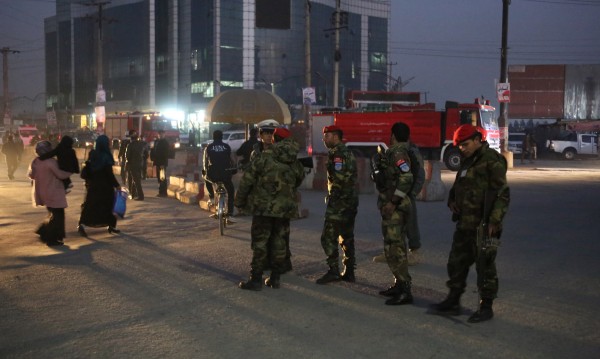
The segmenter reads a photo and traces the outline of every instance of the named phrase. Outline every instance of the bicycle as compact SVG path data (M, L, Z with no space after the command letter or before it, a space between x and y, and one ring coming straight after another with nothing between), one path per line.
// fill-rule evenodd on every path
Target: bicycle
M216 206L215 213L215 217L219 222L219 227L220 235L224 235L224 230L228 223L234 223L228 219L226 210L226 206L227 191L223 182L221 181L211 181L205 177L205 180L211 183L217 187L214 189ZM237 172L237 167L225 169L225 170L234 174Z

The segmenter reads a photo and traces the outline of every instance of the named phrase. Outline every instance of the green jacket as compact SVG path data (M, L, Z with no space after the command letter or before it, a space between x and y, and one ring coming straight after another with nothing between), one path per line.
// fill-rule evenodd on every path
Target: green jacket
M495 150L490 148L485 141L482 147L469 158L463 159L452 188L449 194L448 204L455 203L460 211L457 228L464 230L474 230L480 225L483 215L485 194L486 190L495 190L497 194L493 203L489 224L501 225L508 208L510 200L510 193L506 178L507 166L505 158Z
M329 150L327 166L328 190L328 198L327 207L325 215L328 219L335 220L340 220L345 219L356 214L358 205L358 192L356 187L357 179L357 169L356 160L353 154L343 143L340 143Z
M397 206L397 210L407 213L410 211L411 205L410 199L408 195L411 190L413 183L413 176L411 170L411 164L410 157L408 153L409 147L408 143L402 142L393 145L387 149L382 159L382 169L385 175L385 183L384 188L379 189L378 204L378 208L380 209L394 198L400 198L402 202Z
M234 203L236 207L248 210L254 215L282 218L293 218L298 216L298 204L296 200L296 192L305 175L303 166L297 159L299 145L292 139L286 139L272 145L269 149L265 150L250 163L250 167L245 171L241 180L236 194Z

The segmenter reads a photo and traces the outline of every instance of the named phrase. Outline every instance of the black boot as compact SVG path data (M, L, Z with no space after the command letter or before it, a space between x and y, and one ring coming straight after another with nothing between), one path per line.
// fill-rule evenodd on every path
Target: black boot
M402 283L396 282L400 287L400 292L396 294L385 302L386 305L398 305L413 304L413 297L411 291L411 282L400 282Z
M341 275L341 279L344 281L353 283L355 282L354 265L346 265L346 266L343 273Z
M401 282L395 281L394 285L390 286L388 289L380 291L379 294L383 296L393 297L394 296L400 293L402 289L400 283Z
M432 306L432 308L440 314L446 314L455 316L460 315L460 298L462 294L462 290L452 289L451 290L446 299L439 303Z
M474 313L469 317L468 322L471 323L477 323L489 320L493 318L493 309L492 311L493 299L491 298L481 298L479 310Z
M341 279L338 268L330 267L329 271L320 278L316 280L317 285L318 284L326 284L332 282L340 281Z
M238 286L242 289L257 291L261 291L262 289L262 273L260 274L253 272L251 272L250 278L247 282L241 281Z
M270 287L274 289L276 289L280 288L280 274L276 272L272 272L270 276L265 279L265 285Z
M77 229L80 236L87 237L87 234L85 230L83 225L79 224L81 225L78 225Z

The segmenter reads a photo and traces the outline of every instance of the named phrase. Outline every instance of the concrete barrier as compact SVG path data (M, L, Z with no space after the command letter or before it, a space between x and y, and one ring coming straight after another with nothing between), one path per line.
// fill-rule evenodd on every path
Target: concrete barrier
M167 195L174 198L179 199L179 197L180 193L185 192L185 179L181 177L177 176L169 176L169 180L167 188Z
M444 201L446 198L446 188L444 184L441 179L441 169L442 163L439 161L432 161L428 160L424 162L425 178L425 182L422 191L416 196L417 200L424 201Z

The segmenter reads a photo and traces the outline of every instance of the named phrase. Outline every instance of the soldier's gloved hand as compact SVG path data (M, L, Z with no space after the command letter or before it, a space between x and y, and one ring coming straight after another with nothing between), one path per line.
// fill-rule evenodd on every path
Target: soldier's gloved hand
M391 202L388 202L383 206L381 210L383 219L384 218L387 219L391 218L391 217L393 213L396 208L396 205Z

